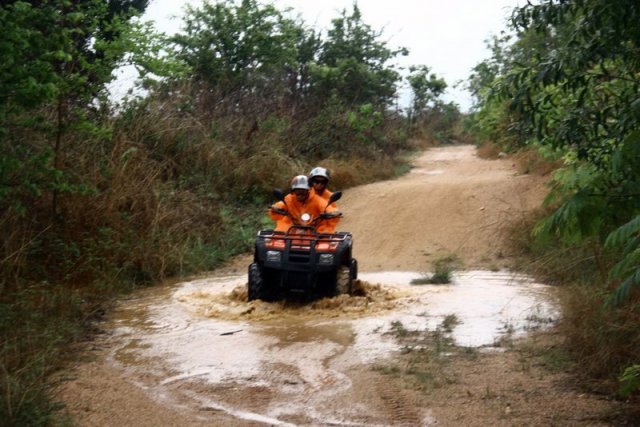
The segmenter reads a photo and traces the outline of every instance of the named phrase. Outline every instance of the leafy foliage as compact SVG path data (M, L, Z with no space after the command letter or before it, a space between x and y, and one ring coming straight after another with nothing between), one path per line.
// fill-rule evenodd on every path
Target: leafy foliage
M412 106L413 114L419 116L425 113L428 107L432 108L436 106L440 97L444 92L447 86L446 82L432 73L430 75L430 68L426 66L410 67L410 74L407 79L413 92L413 101Z
M127 28L126 22L146 7L146 1L109 1L86 0L71 3L57 0L36 5L32 2L17 1L5 2L0 10L0 24L3 29L0 39L0 86L3 97L0 106L0 136L3 141L0 151L0 206L6 209L10 207L23 211L33 198L50 191L53 196L52 209L55 214L58 193L85 190L63 167L65 152L65 134L74 129L87 133L100 132L88 119L88 115L98 113L90 104L104 98L106 85L113 78L112 72L126 52L122 40Z
M613 296L612 301L616 305L629 298L630 291L632 286L640 286L640 214L630 221L617 229L609 235L605 243L606 247L623 247L622 258L614 267L610 272L611 279L623 278L623 282L619 286Z
M205 85L203 89L214 96L245 95L268 90L271 97L284 97L290 102L317 109L334 99L348 106L368 104L381 111L395 99L397 85L402 78L389 62L398 55L407 53L406 49L391 50L379 40L380 35L364 22L356 3L350 15L344 9L339 18L334 19L325 39L302 23L287 17L272 5L261 5L256 0L228 1L212 4L206 1L201 8L187 8L184 33L172 37L177 49L177 56L191 67L195 81Z
M364 22L359 7L355 3L350 15L344 9L339 17L333 20L326 39L321 47L316 67L310 67L312 96L322 99L332 96L336 96L348 105L369 103L376 106L387 107L395 99L396 87L400 80L400 75L390 63L396 56L409 54L405 48L391 49L383 42L379 40L381 35Z
M173 40L178 48L178 57L190 66L196 79L206 83L211 88L219 88L223 94L237 90L248 91L261 86L278 86L278 82L286 86L289 72L298 68L298 53L296 44L300 36L305 34L305 29L292 20L286 18L274 6L268 5L263 6L254 0L243 0L238 6L232 0L216 3L204 2L201 8L188 7L185 19L184 33L174 36Z
M81 175L81 163L67 163L81 159L77 152L90 148L89 141L104 141L110 132L99 122L106 100L106 84L113 78L112 73L126 53L125 37L129 32L128 21L146 7L147 1L51 0L44 2L4 1L0 7L0 213L0 233L3 237L0 247L0 392L2 398L0 417L11 425L43 425L48 421L54 407L46 391L47 377L57 366L64 344L77 333L86 313L76 293L50 282L63 281L81 257L79 239L86 230L73 230L75 223L69 214L71 204L60 201L65 197L83 199L94 192ZM86 143L83 147L75 141Z
M625 369L623 375L621 375L620 380L621 383L620 394L623 397L628 397L635 391L640 390L640 365L632 365Z
M517 32L517 41L508 47L508 38L494 40L493 58L476 67L473 83L479 102L479 126L502 135L511 134L506 140L511 144L538 144L556 152L564 158L564 169L555 175L554 191L548 203L558 209L537 228L540 234L561 236L568 244L595 236L603 242L609 233L631 220L640 213L640 176L639 135L637 131L640 124L638 89L640 85L640 63L637 59L637 49L640 44L639 8L637 2L629 0L590 0L582 2L546 1L536 5L530 4L513 12L512 25ZM632 282L625 281L624 289L634 281L631 270L623 268L614 271L612 278L625 271ZM617 293L618 297L629 294L625 290ZM624 252L623 257L632 256L632 252Z
M565 317L576 329L570 335L574 351L592 374L617 376L621 367L637 364L637 327L638 293L633 290L640 285L640 109L640 64L638 53L640 46L640 3L634 0L586 0L580 1L547 0L515 9L510 22L515 36L495 40L492 58L477 66L470 85L478 99L475 125L481 134L514 149L531 144L564 161L563 167L555 173L547 205L552 211L536 228L538 239L551 245L561 241L563 251L589 247L600 271L608 273L609 284L592 277L592 285L586 292L589 298L578 298L581 305ZM632 369L623 381L635 378ZM606 310L601 306L604 301L609 303Z

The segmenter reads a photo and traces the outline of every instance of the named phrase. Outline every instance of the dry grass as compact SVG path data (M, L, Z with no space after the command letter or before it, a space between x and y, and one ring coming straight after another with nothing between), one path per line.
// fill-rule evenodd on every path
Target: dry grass
M478 146L476 152L478 157L484 159L497 159L499 154L502 150L497 145L490 142L484 142Z
M632 295L628 303L618 307L606 306L607 299L616 285L608 281L608 272L614 261L603 250L598 241L590 240L578 245L567 246L552 240L538 241L530 234L534 224L545 214L541 210L525 218L510 231L511 240L515 253L519 254L518 270L526 272L545 283L558 285L559 289L559 300L563 314L557 330L563 338L562 349L570 357L573 364L578 368L571 372L578 382L595 392L616 396L620 386L618 378L626 367L638 361L637 356L640 352L640 291Z
M335 189L344 189L363 184L391 178L396 175L396 167L400 161L384 155L373 161L359 158L354 158L346 160L331 158L317 162L331 171L331 186Z
M533 149L523 149L514 154L513 157L517 172L521 174L532 174L542 176L548 175L562 166L562 160L552 160L546 159L539 154L537 150Z
M536 148L522 148L512 153L507 154L499 145L491 142L484 142L478 146L477 151L478 157L486 159L495 159L508 156L512 160L518 174L532 174L545 177L562 166L562 161L547 159L540 155Z
M633 296L631 302L615 309L606 309L605 304L608 293L603 288L576 284L563 289L562 298L565 316L561 326L561 330L573 355L579 362L583 379L594 381L593 388L600 388L611 394L616 394L619 389L618 376L630 365L637 362L637 356L640 352L640 299L638 293Z

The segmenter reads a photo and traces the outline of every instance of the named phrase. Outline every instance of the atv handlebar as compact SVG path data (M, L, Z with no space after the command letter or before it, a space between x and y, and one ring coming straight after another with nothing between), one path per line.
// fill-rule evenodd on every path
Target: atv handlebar
M269 209L274 213L285 216L289 217L295 225L309 225L313 226L322 220L328 220L338 218L342 218L343 214L340 212L324 212L320 214L315 218L309 221L305 221L301 218L297 218L292 215L288 210L276 207L270 207Z
M333 192L329 199L327 206L339 200L342 196L342 192L340 191L337 191ZM273 194L277 200L284 202L285 198L285 195L282 190L278 189L274 189Z
M270 210L275 213L281 215L289 216L289 212L287 210L275 207L270 207Z
M343 216L341 212L324 212L319 215L319 219L325 219L340 218Z

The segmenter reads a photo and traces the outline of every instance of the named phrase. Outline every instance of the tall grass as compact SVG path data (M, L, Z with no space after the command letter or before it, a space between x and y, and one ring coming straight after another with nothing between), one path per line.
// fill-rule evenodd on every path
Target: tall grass
M585 383L601 392L615 395L619 389L618 379L627 367L637 362L640 351L640 293L633 294L627 304L615 307L607 305L607 299L616 285L609 280L607 273L615 261L615 254L605 252L601 244L593 239L569 246L553 239L541 241L531 235L534 224L543 216L544 212L538 212L513 229L511 234L514 247L520 250L521 258L519 269L526 271L543 281L560 287L560 301L563 314L558 328L564 337L564 349L579 369L575 373Z
M433 268L433 273L427 273L422 277L412 280L411 283L416 285L425 284L446 284L451 283L454 271L461 267L461 261L454 253L449 255L441 256L434 260L432 264Z

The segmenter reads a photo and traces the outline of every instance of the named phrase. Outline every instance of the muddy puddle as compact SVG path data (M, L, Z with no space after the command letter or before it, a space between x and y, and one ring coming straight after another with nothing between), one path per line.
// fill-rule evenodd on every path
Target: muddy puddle
M329 419L335 408L323 408L325 398L348 390L353 384L347 373L351 367L375 363L388 357L400 349L400 345L389 332L395 322L410 330L435 330L446 316L455 315L458 322L451 335L459 346L494 348L504 335L519 336L531 329L549 325L559 315L547 287L526 277L504 272L471 271L456 274L452 283L445 285L410 285L411 281L423 275L411 272L360 273L361 296L352 297L344 296L307 303L246 301L245 276L209 277L147 292L122 304L112 318L112 361L127 371L130 379L164 402L171 404L189 399L207 410L220 411L236 418L284 426L282 414L304 413L310 423ZM231 386L255 390L258 396L279 394L262 403L252 400L252 410L224 403ZM348 424L349 414L342 414L336 425Z

